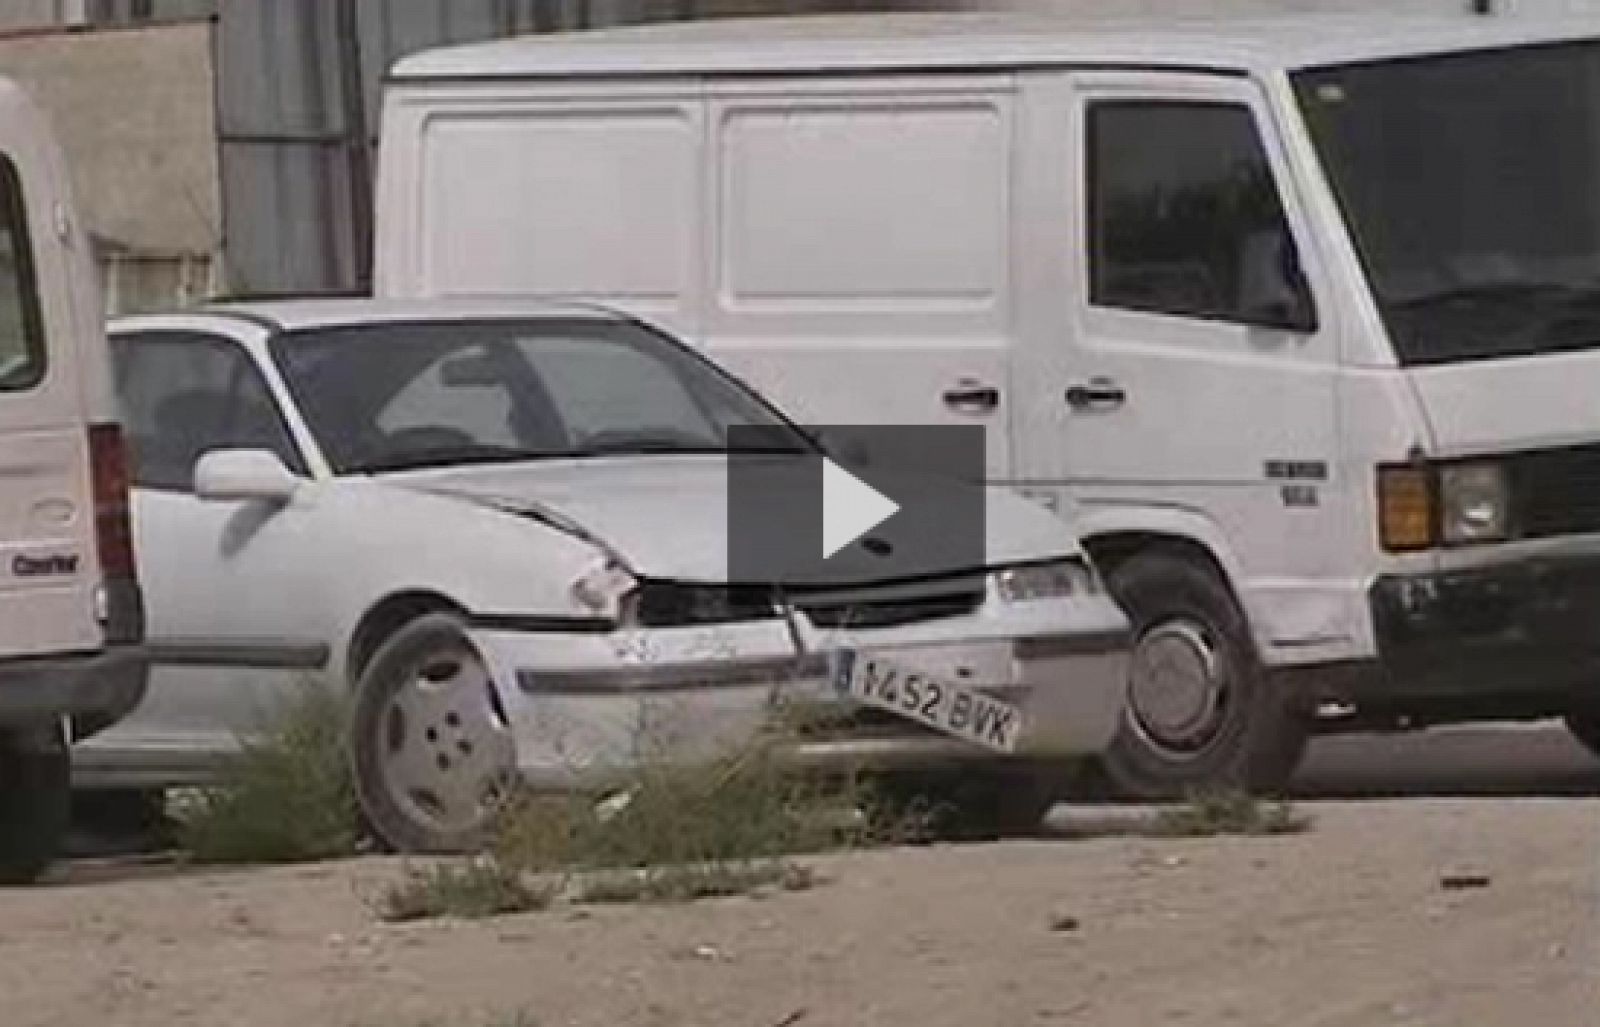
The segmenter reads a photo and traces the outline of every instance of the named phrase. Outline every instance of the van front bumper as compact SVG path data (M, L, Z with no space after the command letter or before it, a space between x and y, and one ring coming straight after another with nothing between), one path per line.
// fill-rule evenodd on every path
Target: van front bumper
M1379 577L1370 590L1369 601L1379 654L1375 663L1352 668L1336 692L1364 707L1412 707L1443 720L1499 716L1542 716L1569 712L1577 703L1600 703L1600 556L1587 554L1558 557L1543 557L1465 570Z
M117 645L93 654L14 659L0 663L0 725L38 722L71 716L75 723L75 738L84 738L118 721L142 700L147 686L149 663L147 651L140 645Z

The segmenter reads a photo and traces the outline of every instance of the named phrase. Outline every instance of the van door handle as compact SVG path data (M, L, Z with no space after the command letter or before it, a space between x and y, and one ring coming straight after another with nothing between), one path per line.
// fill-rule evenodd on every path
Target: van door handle
M992 411L999 406L1001 398L1000 390L996 387L975 383L963 382L957 387L945 391L942 397L946 406L967 413L980 413Z
M1075 410L1084 411L1114 409L1123 405L1127 398L1124 390L1116 383L1109 378L1092 378L1088 383L1071 385L1065 392L1065 402Z

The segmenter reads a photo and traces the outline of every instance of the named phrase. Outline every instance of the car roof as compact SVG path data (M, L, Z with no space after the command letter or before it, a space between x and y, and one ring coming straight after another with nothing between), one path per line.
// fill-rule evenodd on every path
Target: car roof
M288 331L369 324L408 322L517 319L543 317L574 317L607 321L624 320L626 316L600 306L578 303L507 298L457 299L377 299L369 297L307 297L248 302L226 302L169 314L138 315L113 319L109 328L114 332L172 327L175 319L190 322L216 317L255 324L273 331Z
M1514 16L1370 13L1211 17L1063 15L1003 13L932 14L924 13L868 14L678 22L586 32L542 34L421 52L398 61L390 75L396 81L628 75L763 74L814 71L922 71L1061 65L1129 65L1234 72L1267 72L1403 56L1594 38L1600 30L1593 16L1518 14Z

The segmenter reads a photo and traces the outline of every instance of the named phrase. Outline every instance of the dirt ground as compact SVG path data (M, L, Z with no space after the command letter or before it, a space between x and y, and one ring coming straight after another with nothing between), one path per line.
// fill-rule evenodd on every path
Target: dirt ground
M1312 804L1313 831L1289 838L1192 841L1115 838L936 847L820 859L821 885L809 892L666 907L569 908L481 923L378 925L365 900L400 868L391 860L222 873L79 863L54 886L0 893L0 1022L7 1027L226 1025L230 1027L557 1025L747 1025L751 1027L1227 1024L1307 1027L1581 1025L1600 1023L1600 800L1410 801ZM1487 887L1445 888L1444 876L1488 877Z

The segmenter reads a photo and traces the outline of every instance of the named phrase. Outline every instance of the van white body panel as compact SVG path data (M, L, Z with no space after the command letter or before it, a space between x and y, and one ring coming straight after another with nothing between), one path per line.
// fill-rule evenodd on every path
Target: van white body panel
M26 217L26 240L8 231L10 251L0 262L0 300L12 308L0 313L1 333L14 333L28 319L14 308L19 296L17 283L30 277L37 296L42 376L36 385L0 389L0 657L96 650L104 635L93 610L100 579L94 536L95 515L89 476L87 423L115 420L106 349L88 251L89 239L75 219L64 166L44 119L16 86L0 80L0 152L14 168ZM0 349L13 350L15 338L0 340Z
M1380 545L1375 481L1379 464L1600 441L1600 353L1402 369L1394 354L1353 244L1297 108L1287 73L1298 67L1585 37L1594 26L1548 19L1384 18L1364 16L1202 24L1085 24L1002 16L843 19L655 28L458 48L408 58L395 69L385 108L376 287L383 296L524 295L592 298L661 320L699 344L801 419L818 422L981 423L990 430L989 472L1057 509L1088 539L1155 535L1198 545L1221 568L1245 610L1261 657L1268 665L1317 665L1376 657L1371 591L1378 579L1519 558L1517 546L1391 554ZM1310 329L1282 330L1094 305L1086 258L1086 105L1140 99L1224 104L1251 112L1317 315ZM994 406L959 401L989 387L1000 397ZM1173 159L1206 159L1203 148L1173 146ZM1577 537L1543 544L1576 552L1588 544ZM1085 405L1063 401L1073 387L1092 389Z

